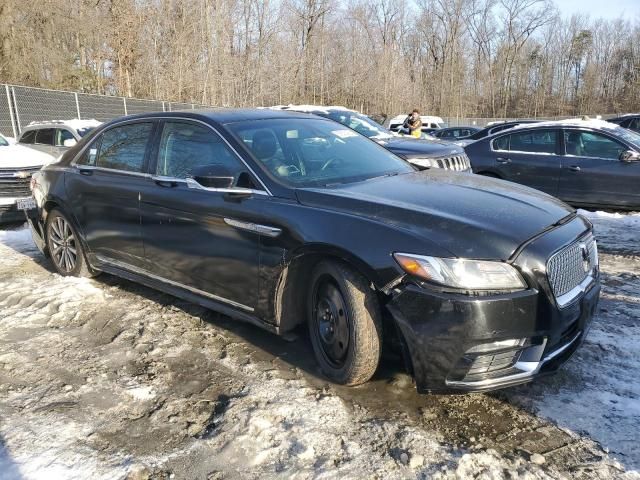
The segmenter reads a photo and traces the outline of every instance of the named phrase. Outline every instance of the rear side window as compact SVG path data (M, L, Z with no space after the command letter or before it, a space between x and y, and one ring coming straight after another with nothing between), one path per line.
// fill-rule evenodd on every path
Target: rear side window
M493 140L493 149L495 150L508 151L509 149L509 137L510 136L507 135L500 137Z
M34 130L33 130L25 132L22 136L19 141L19 143L26 144L33 144L35 141L35 137L36 131Z
M519 152L543 154L556 154L557 130L534 130L532 131L513 133L494 140L494 150L508 150L514 152Z
M149 141L153 123L136 123L113 128L105 132L102 136L95 164L98 167L119 170L134 172L142 172L143 163L147 145Z
M51 145L53 146L54 144L55 129L42 129L37 131L35 141L36 144Z
M161 138L156 169L156 175L184 179L190 176L194 168L202 166L218 164L226 167L236 177L245 169L234 153L223 141L220 137L207 127L189 122L165 122Z

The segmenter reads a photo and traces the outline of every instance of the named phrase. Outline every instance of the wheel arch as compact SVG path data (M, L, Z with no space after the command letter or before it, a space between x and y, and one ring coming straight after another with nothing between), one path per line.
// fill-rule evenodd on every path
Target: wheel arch
M381 292L380 288L377 284L377 276L374 270L364 260L341 248L322 244L311 244L297 250L290 255L289 260L278 278L275 294L274 309L275 321L280 333L289 331L306 320L306 293L310 287L310 272L320 261L331 260L345 264L363 276L374 291Z

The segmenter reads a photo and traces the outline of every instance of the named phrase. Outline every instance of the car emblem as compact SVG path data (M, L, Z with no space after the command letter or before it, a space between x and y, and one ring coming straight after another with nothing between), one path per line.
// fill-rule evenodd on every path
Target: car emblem
M580 246L583 262L583 269L585 273L589 272L591 267L590 262L590 258L589 251L587 247L584 243L581 243Z

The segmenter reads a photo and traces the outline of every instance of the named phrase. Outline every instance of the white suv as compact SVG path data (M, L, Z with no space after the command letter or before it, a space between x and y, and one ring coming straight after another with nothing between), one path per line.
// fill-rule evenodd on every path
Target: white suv
M60 120L33 122L23 129L17 140L20 145L26 146L46 153L56 158L69 148L76 144L80 139L96 127L102 124L96 120L84 120L74 119L72 120Z
M16 222L26 220L25 214L18 208L20 201L31 198L30 183L31 175L44 165L53 161L53 156L20 145L11 143L0 134L0 223Z

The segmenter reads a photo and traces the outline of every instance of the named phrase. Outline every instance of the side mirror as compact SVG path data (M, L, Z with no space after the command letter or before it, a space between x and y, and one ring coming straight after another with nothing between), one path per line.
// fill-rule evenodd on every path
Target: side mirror
M627 163L635 162L636 161L640 161L640 153L636 152L632 150L626 150L621 153L619 157L620 161Z
M64 139L63 146L66 147L72 147L76 145L77 143L78 142L74 139L66 139L65 141Z
M218 164L213 164L194 168L190 177L203 187L219 189L229 189L233 187L234 177L228 169L224 165Z

